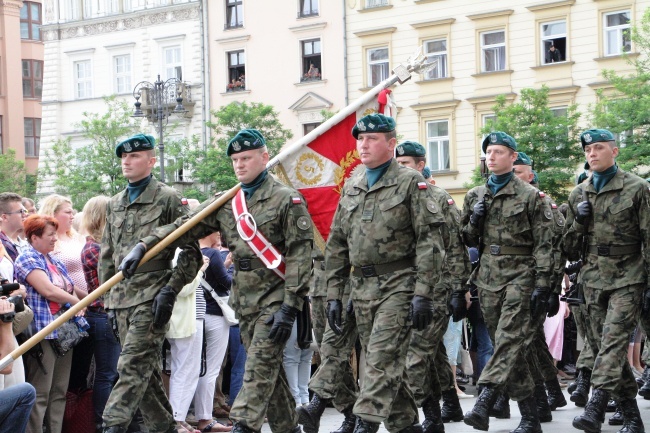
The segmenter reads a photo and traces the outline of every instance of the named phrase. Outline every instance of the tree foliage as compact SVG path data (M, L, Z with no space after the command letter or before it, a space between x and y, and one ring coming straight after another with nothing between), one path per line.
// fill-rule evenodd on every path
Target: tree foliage
M17 160L15 151L9 148L4 154L0 154L0 192L13 192L28 197L33 197L35 193L35 186L34 175L27 175L24 162Z

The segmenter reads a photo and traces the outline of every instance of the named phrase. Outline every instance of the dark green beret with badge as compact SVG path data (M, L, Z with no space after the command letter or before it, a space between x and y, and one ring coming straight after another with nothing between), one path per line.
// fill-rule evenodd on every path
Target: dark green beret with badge
M115 151L118 158L122 158L122 153L129 153L142 151L149 150L153 150L155 145L155 138L150 135L141 134L137 134L119 143L116 147Z
M423 157L426 155L424 147L419 143L412 141L405 141L396 147L396 156Z
M518 152L518 154L517 158L514 163L514 165L523 165L532 166L532 160L523 152Z
M482 143L482 149L485 154L488 145L502 145L510 148L514 151L517 151L517 145L515 139L509 135L504 132L500 131L494 131L486 136Z
M580 138L583 150L584 150L585 146L593 143L600 142L604 142L615 141L614 135L609 131L605 129L592 129L585 131L581 134Z
M363 133L382 133L394 131L396 126L395 120L391 117L385 116L383 114L375 113L364 116L364 117L357 121L351 132L354 138L358 140L358 134Z
M228 142L227 151L227 156L237 153L262 148L266 145L266 141L258 130L250 128L251 129L242 129Z

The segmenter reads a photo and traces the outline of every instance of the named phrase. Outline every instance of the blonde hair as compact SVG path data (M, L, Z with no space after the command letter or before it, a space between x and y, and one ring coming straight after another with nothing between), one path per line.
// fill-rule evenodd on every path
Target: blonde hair
M42 200L40 208L38 212L41 215L45 215L54 217L55 213L61 210L61 207L65 204L70 204L72 207L72 202L70 198L61 195L55 194L51 194ZM71 237L75 237L76 233L74 229L70 229L66 234Z
M106 196L97 196L90 199L85 205L82 211L81 227L81 231L85 232L96 241L101 242L102 237L106 221L106 211L110 198Z

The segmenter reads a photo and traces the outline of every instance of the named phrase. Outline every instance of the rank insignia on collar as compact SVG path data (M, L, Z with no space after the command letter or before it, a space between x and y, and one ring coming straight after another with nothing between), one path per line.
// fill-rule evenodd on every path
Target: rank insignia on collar
M427 185L426 182L418 182L418 189L423 190L423 189L427 189Z
M301 204L302 202L301 198L299 197L292 197L292 203L295 204Z
M448 199L447 201L449 205L453 205L455 203L453 199L449 198L451 199Z

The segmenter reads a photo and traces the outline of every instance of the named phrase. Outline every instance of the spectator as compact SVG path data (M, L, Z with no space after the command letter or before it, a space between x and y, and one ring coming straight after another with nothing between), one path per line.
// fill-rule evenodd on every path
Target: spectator
M546 63L552 63L561 62L561 55L560 50L555 47L553 43L552 42L547 53L546 58Z
M456 391L459 398L473 398L473 395L465 394L458 386L456 379L457 361L461 345L463 320L461 320L454 322L452 317L450 317L448 327L443 337L443 342L445 346L450 364L452 369Z
M27 211L28 216L29 215L37 213L37 211L34 200L30 199L32 198L23 197L22 200L22 204Z
M309 347L304 349L299 346L297 340L297 323L294 322L290 337L286 344L283 357L283 363L289 386L297 407L309 404L309 394L308 385L311 373L311 363L313 352Z
M0 194L0 240L4 246L7 254L13 263L20 253L21 245L21 241L19 237L24 235L23 222L27 216L27 211L23 206L21 202L21 195L9 192Z
M15 263L15 272L18 282L25 285L27 289L27 300L34 313L34 326L37 333L51 322L64 303L76 304L79 300L74 293L74 285L63 264L52 255L57 241L58 221L52 217L41 215L32 215L24 221L25 236L30 245L18 257ZM57 357L49 341L58 337L56 329L40 343L43 354L41 358L29 357L25 358L26 378L36 389L36 402L30 415L29 426L30 433L43 432L44 421L49 433L60 433L66 401L66 394L74 348L61 357Z

